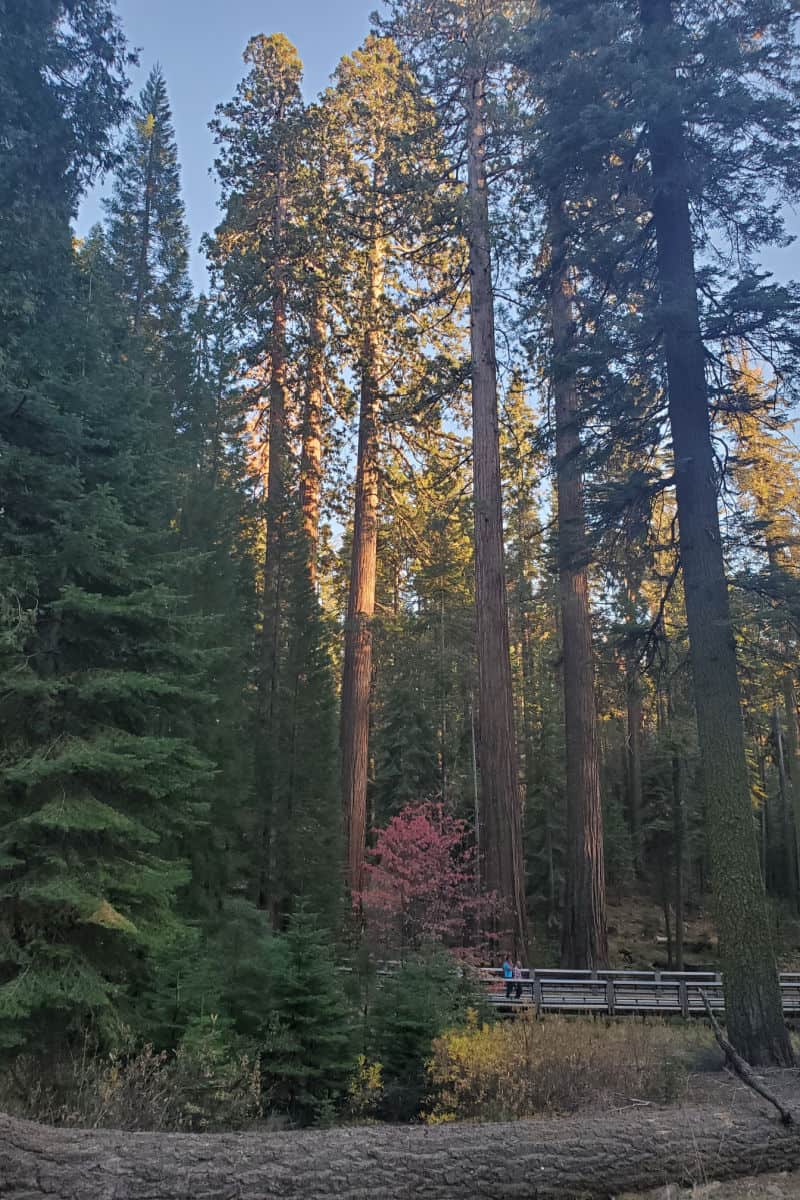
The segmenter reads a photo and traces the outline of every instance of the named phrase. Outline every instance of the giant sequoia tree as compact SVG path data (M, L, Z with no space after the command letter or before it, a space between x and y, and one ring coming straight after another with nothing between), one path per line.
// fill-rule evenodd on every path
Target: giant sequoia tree
M209 248L213 294L193 302L173 118L159 68L128 106L124 40L106 0L0 0L0 1055L8 1062L9 1100L36 1116L38 1096L102 1122L152 1067L159 1086L181 1080L170 1123L228 1122L259 1107L310 1120L374 1098L378 1072L365 1062L354 1080L350 1019L362 1012L364 1045L412 1030L386 1081L412 1080L417 1104L429 1034L442 1015L439 969L418 964L381 995L403 999L400 1023L370 997L375 972L350 964L341 994L319 945L345 933L343 884L365 926L359 965L375 955L383 903L400 914L399 941L478 945L508 930L522 948L530 908L571 966L606 962L604 872L621 899L660 905L669 967L691 961L683 925L715 898L731 1038L754 1062L789 1062L764 894L797 901L800 768L796 652L800 627L798 456L787 415L796 397L800 290L775 284L760 271L761 248L786 243L782 205L800 199L800 61L790 0L598 0L389 0L387 21L341 64L317 104L304 103L298 54L281 33L250 40L244 80L214 121L223 216ZM459 884L434 922L387 837L424 812L441 812L437 875ZM4 1174L26 1191L81 1191L55 1156L27 1171L39 1134L11 1127ZM101 168L113 179L105 224L78 241L70 229L81 193ZM405 1188L388 1142L371 1139L391 1187ZM753 1139L738 1126L730 1163L739 1166ZM775 1162L794 1162L796 1144L770 1139ZM597 1145L614 1156L618 1125L599 1128ZM434 844L417 819L417 865ZM308 1150L276 1142L276 1153L290 1165ZM87 1072L98 1072L97 1109L88 1112ZM524 807L514 725L524 732ZM311 1187L331 1180L311 1160ZM363 864L375 824L374 868ZM445 1161L452 1131L434 1149Z
M342 794L346 834L347 878L351 893L357 895L362 889L366 830L372 650L378 554L381 425L390 422L384 411L386 392L392 388L397 400L393 421L402 423L402 400L425 363L425 346L436 348L448 330L441 315L442 295L448 296L451 235L431 228L432 216L440 204L444 165L434 113L390 38L369 37L363 48L339 64L336 87L326 95L331 133L339 150L339 202L334 212L349 235L349 251L341 266L342 304L359 387L359 405L353 533L344 645L341 730Z
M403 1L392 4L389 28L399 41L427 91L437 105L452 159L464 163L466 188L461 227L468 249L469 267L477 631L479 683L479 755L482 834L481 855L485 888L499 897L503 923L513 929L515 940L523 947L527 940L527 915L522 864L522 810L511 673L499 442L497 353L495 331L493 257L489 201L492 77L498 66L498 21L512 5L473 2L423 4Z
M562 917L562 963L568 967L593 969L608 962L603 832L600 786L600 760L595 693L592 624L589 595L588 544L582 473L581 417L577 375L573 363L575 318L563 200L558 192L551 197L548 225L550 260L550 315L552 342L552 378L556 434L556 477L558 516L558 565L562 628L565 717L567 832L564 907Z
M575 198L584 197L581 243L587 265L606 304L597 326L608 329L612 290L623 304L638 291L645 328L632 330L636 354L646 353L647 331L657 331L663 356L674 462L681 558L709 823L709 835L731 1029L738 1046L756 1061L786 1061L791 1055L782 1022L754 834L733 635L717 504L718 475L713 448L705 356L707 346L745 329L751 345L780 344L781 299L752 272L752 251L782 234L778 204L756 199L750 182L759 171L783 195L796 193L795 143L797 138L796 63L788 5L728 6L724 16L690 4L676 17L668 0L647 0L635 11L623 4L598 5L587 23L570 3L554 3L532 29L539 48L526 61L545 81L540 150L572 176ZM739 274L727 274L725 265L704 271L701 293L709 298L708 316L701 311L697 259L730 244L735 241ZM638 49L633 56L613 51L631 39ZM642 263L654 273L655 290L642 279ZM704 212L702 222L692 223L692 203Z

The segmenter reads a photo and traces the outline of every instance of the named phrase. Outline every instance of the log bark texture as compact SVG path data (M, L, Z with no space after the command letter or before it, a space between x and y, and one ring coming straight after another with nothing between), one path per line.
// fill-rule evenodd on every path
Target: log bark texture
M489 1125L349 1129L269 1134L178 1135L53 1129L0 1116L0 1195L3 1200L264 1200L274 1197L403 1200L414 1197L436 1200L584 1197L599 1198L674 1182L687 1184L800 1167L800 1130L758 1113L693 1108L640 1114Z

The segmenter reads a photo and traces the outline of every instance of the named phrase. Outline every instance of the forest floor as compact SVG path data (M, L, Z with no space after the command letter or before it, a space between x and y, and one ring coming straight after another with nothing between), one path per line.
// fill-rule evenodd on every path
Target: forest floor
M608 909L609 950L611 966L620 969L668 969L668 946L663 908L644 892L609 898ZM707 905L688 910L684 928L684 948L685 970L712 969L716 964L718 948L712 915ZM785 971L800 971L800 916L782 907L773 908L774 930L780 968Z
M613 1200L800 1200L800 1171L751 1175L733 1180L717 1181L707 1176L690 1187L682 1187L672 1183L644 1192L618 1193ZM737 1078L724 1071L703 1071L688 1077L685 1094L679 1100L678 1106L692 1112L696 1120L707 1105L709 1113L724 1114L733 1117L737 1112L759 1114L770 1120L776 1119L775 1110L757 1096ZM794 1120L800 1120L800 1070L758 1072L771 1091L783 1101L797 1114Z

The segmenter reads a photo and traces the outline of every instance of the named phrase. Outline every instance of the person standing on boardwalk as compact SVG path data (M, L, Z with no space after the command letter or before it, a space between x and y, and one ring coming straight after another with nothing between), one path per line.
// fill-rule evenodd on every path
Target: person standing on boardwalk
M503 973L503 977L506 983L506 1000L511 999L514 983L514 970L512 966L510 954L506 954L502 967Z
M513 969L513 979L515 982L516 988L515 997L517 1001L521 1000L522 994L522 987L523 971L521 961L517 959Z

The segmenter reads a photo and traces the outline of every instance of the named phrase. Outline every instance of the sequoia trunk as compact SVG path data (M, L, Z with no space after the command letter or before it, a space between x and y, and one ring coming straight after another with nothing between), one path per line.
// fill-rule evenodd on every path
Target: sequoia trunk
M285 167L278 167L273 232L275 259L272 269L272 325L268 342L270 370L269 399L269 439L265 551L262 594L262 620L261 665L259 681L259 740L257 788L262 797L263 813L262 860L258 903L271 911L274 925L280 920L281 898L279 894L277 828L270 758L278 688L279 644L287 488L287 419L288 399L287 366L287 274L283 251L287 206Z
M561 201L553 201L550 214L551 280L550 308L553 349L553 387L556 423L559 588L562 626L565 717L567 841L565 860L565 895L562 928L562 964L577 969L594 969L608 964L603 834L591 616L589 597L588 558L581 460L580 415L575 373L569 361L574 339L574 316L565 250Z
M699 316L687 179L685 137L674 66L665 49L673 16L671 0L641 0L640 10L649 65L664 97L649 130L662 328L667 374L682 565L699 739L706 794L713 887L726 993L729 1036L739 1052L753 1064L790 1064L794 1058L782 1014L776 964L760 868L747 769L734 636L730 614L717 503L717 477L711 435L703 344Z
M365 329L361 364L359 433L353 538L343 671L341 722L342 776L347 884L351 897L357 901L363 888L367 810L370 698L372 675L372 622L375 608L379 486L378 420L379 416L382 339L377 322L385 268L383 243L377 238L370 247Z
M311 331L304 419L301 466L300 493L304 534L306 539L308 571L312 585L316 584L317 570L322 473L323 418L325 387L325 349L327 332L324 300L319 287L315 287L312 300Z
M471 71L465 85L468 123L468 182L469 204L468 230L471 306L473 447L479 716L478 749L481 794L483 883L486 890L497 894L504 924L510 925L519 953L527 945L527 918L523 868L521 795L515 737L503 531L494 313L486 165L486 102L484 73L477 68Z

